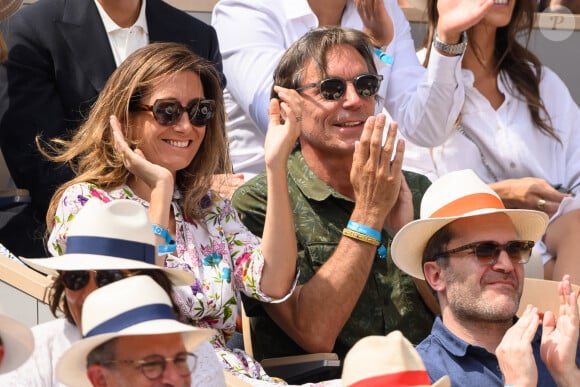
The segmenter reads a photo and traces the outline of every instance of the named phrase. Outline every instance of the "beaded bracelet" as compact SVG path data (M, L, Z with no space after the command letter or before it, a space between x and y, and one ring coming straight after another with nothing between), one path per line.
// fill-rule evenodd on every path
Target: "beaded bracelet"
M168 230L156 224L152 224L154 234L161 237L165 240L166 244L162 245L158 245L158 254L160 255L175 252L176 250L176 242L171 236Z
M377 254L380 259L385 259L388 253L387 248L381 243L382 239L381 233L380 231L364 225L350 220L347 224L347 228L343 229L343 234L352 238L371 244L375 246L379 246L377 250ZM346 234L344 231L348 230Z
M379 246L381 241L377 239L364 234L353 230L348 228L344 228L342 232L342 234L346 236L375 246Z
M381 233L380 231L364 225L353 221L348 221L347 226L347 228L356 232L366 235L379 241L380 243L382 236L381 238Z

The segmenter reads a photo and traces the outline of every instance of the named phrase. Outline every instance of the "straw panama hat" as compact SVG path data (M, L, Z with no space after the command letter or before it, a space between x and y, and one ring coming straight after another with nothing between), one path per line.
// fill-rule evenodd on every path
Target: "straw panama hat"
M5 355L0 365L0 375L14 370L21 366L30 356L34 349L34 337L29 327L22 323L6 315L2 314L0 309L0 335L4 348Z
M361 339L350 349L345 358L342 375L342 382L345 387L379 386L402 387L412 386L417 387L425 386L450 387L451 383L449 376L444 376L432 384L420 356L413 346L403 335L400 331L393 331L385 336L368 336Z
M392 258L396 265L407 274L420 279L424 279L422 264L422 255L429 240L438 230L457 219L496 213L504 213L510 217L520 238L525 240L538 241L542 236L548 223L548 216L543 212L534 210L514 209L506 209L498 195L471 170L467 169L451 172L436 180L426 191L421 202L420 219L411 222L406 225L395 235L391 247Z
M97 289L88 295L84 303L82 313L82 330L83 338L71 346L62 356L56 366L56 374L59 381L67 385L82 387L91 385L86 373L87 365L87 356L96 347L114 338L126 336L182 333L185 350L191 351L216 333L213 329L195 327L178 321L175 317L169 295L149 276L139 275L126 278Z
M71 222L67 237L65 254L55 257L36 259L21 258L26 264L43 273L57 277L59 271L94 270L119 270L160 269L166 273L174 285L179 286L191 285L194 281L194 274L178 269L163 268L155 264L155 258L157 253L155 237L147 211L143 206L136 202L128 199L120 199L105 203L94 197L88 201Z
M15 13L20 7L23 1L24 0L0 0L0 20L3 20L9 17Z

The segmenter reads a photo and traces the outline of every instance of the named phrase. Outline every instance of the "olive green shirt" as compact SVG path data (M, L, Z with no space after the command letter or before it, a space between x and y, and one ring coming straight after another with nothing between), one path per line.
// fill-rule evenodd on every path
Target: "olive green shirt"
M429 334L434 317L417 292L413 279L399 270L391 259L390 252L386 259L380 259L377 254L361 296L336 341L334 351L342 358L357 341L366 335L384 335L394 330L399 330L412 342L417 344ZM295 150L290 156L288 164L288 187L295 225L298 248L299 284L305 284L333 253L342 237L342 230L346 226L354 207L353 201L337 192L318 178L306 163L300 150ZM251 319L254 356L258 359L306 353L295 343L270 319L257 302L244 299L244 306ZM240 214L245 225L256 235L262 235L266 213L267 187L266 176L265 171L240 187L233 196L233 204ZM430 183L425 176L409 172L403 172L412 192L416 219L422 196ZM389 247L392 238L383 230L383 240Z

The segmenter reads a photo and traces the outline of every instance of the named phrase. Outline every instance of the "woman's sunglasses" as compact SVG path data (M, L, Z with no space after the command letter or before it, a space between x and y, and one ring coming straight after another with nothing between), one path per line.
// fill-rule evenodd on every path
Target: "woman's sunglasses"
M296 88L296 91L300 92L306 89L318 87L321 96L325 99L331 101L337 101L343 96L347 88L347 80L336 77L330 77L332 78L327 78L318 83L312 83ZM351 82L352 82L358 95L365 98L367 97L371 97L377 94L383 77L382 75L368 74L362 74L353 78Z
M91 272L95 273L95 282L98 288L99 288L122 279L136 274L136 271L120 270L92 270L88 271L64 271L60 272L60 278L67 289L75 291L83 289L88 283L90 279Z
M156 121L163 126L170 126L176 124L184 112L188 113L189 120L193 126L206 126L214 115L215 107L215 100L195 98L187 106L183 106L177 101L173 99L159 99L155 101L153 105L137 104L133 107L133 111L151 111Z

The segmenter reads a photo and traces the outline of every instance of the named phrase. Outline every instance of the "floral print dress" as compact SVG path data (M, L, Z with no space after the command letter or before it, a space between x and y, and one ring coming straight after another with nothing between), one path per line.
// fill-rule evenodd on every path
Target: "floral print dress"
M288 295L282 299L275 300L263 293L260 288L260 283L264 260L260 247L262 240L246 229L228 200L211 191L200 201L200 206L209 210L202 222L191 219L182 213L179 194L176 190L172 204L176 222L176 235L177 251L166 258L165 266L195 273L195 282L190 286L175 287L175 300L188 322L196 326L212 328L218 331L217 335L210 340L227 370L240 376L276 382L274 378L267 376L260 364L243 351L227 349L226 342L234 334L240 301L240 292L264 302L281 302L292 294L296 281ZM61 255L65 252L67 235L69 224L90 198L97 198L104 202L120 199L134 200L148 208L149 203L138 197L127 185L107 192L90 183L80 183L71 186L63 194L55 215L54 226L49 238L48 247L52 255Z

